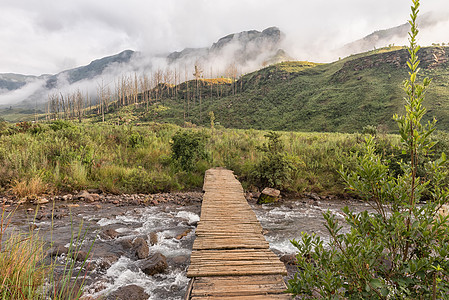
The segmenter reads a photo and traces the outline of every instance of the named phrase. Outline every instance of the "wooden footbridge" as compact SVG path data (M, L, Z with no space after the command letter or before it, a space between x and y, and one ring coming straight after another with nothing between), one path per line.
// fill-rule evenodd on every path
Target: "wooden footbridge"
M190 265L186 276L192 278L185 299L195 300L216 299L250 300L277 299L292 299L289 295L284 293L286 287L282 276L287 274L286 268L276 255L269 249L269 245L262 235L262 228L255 215L245 198L241 184L234 176L233 171L218 168L206 171L204 183L204 192L201 214L201 219L196 230L196 238L194 242Z

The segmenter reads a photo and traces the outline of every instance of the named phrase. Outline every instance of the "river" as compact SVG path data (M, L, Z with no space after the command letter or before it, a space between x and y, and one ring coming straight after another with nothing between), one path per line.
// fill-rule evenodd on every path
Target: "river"
M183 299L189 280L186 276L186 272L195 235L194 230L200 218L201 202L201 193L172 194L170 201L161 201L155 205L145 206L126 203L94 202L95 203L57 201L54 206L50 203L36 211L36 206L23 206L14 213L10 227L27 231L30 226L46 240L62 247L70 245L70 239L80 233L85 235L80 243L80 250L87 252L93 243L93 249L82 272L85 277L85 299L94 299L112 294L119 289L131 284L142 287L149 299ZM272 249L277 255L282 256L295 253L295 249L289 240L299 238L301 232L314 233L328 240L322 213L329 209L342 219L341 208L348 205L358 211L369 208L366 204L357 201L327 200L314 200L303 198L281 200L278 204L259 205L253 200L249 201L264 229L264 234ZM168 268L162 273L151 276L144 273L139 267L138 259L133 252L130 243L140 236L147 241L150 254L160 253L166 257ZM288 269L291 277L295 269L291 265ZM63 255L57 258L62 264L66 256ZM167 194L159 197L161 199L167 198ZM107 235L112 232L112 236Z

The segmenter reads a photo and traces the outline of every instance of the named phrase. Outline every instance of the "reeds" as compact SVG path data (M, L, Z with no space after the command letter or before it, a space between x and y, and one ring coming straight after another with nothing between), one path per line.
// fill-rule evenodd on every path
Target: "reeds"
M63 264L59 264L54 260L47 261L47 251L51 245L45 242L40 238L39 234L32 231L28 232L21 232L15 228L10 224L14 211L7 215L3 209L0 221L0 299L7 300L50 299L62 299L67 300L78 299L82 296L85 271L83 268L87 262L87 258L76 264L77 256L80 252L80 248L86 236L86 231L82 233L82 223L77 232L72 228L72 235L68 253ZM89 255L93 246L92 242L88 254Z

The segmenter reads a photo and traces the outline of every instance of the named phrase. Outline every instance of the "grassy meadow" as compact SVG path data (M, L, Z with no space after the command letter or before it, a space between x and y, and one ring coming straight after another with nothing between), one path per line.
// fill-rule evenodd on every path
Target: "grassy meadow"
M149 123L136 125L110 125L98 123L76 123L68 121L55 121L41 124L21 123L15 124L1 123L0 138L0 188L2 192L14 194L19 199L30 199L42 194L61 193L90 188L98 188L109 193L149 193L190 190L202 187L204 171L209 168L219 166L234 170L247 190L263 188L256 179L257 169L268 154L261 149L268 143L267 131L217 128L183 128L170 124ZM362 150L364 134L279 132L283 146L282 153L292 167L289 171L289 175L279 187L285 191L301 193L311 191L323 194L345 194L343 183L337 171L342 165L350 169L354 160L353 154ZM206 156L196 159L191 169L185 171L172 154L172 138L178 132L194 132L203 137ZM391 160L391 166L393 170L402 155L397 147L400 137L393 135L378 135L376 139L386 159ZM447 136L441 133L439 139L444 140Z

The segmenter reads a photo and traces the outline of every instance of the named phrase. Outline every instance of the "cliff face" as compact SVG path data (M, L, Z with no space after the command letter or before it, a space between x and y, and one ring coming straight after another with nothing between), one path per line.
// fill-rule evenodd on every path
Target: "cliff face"
M268 61L276 63L290 57L284 51L280 49L283 37L283 33L276 27L270 27L261 32L256 30L247 31L231 34L221 38L209 48L187 48L181 51L172 53L167 56L169 63L174 64L178 63L183 64L187 62L198 62L206 65L211 64L219 60L229 63L236 63L240 65L244 65L250 62L260 62L259 67ZM283 52L283 56L278 54Z

